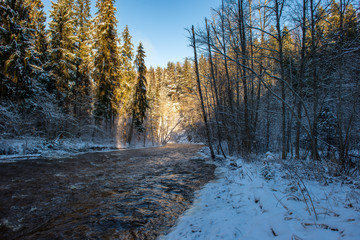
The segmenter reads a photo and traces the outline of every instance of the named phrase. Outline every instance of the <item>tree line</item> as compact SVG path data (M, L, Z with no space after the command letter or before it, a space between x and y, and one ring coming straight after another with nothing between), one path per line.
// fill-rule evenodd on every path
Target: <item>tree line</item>
M115 137L118 122L130 122L127 132L129 143L134 128L139 132L143 132L143 124L148 105L146 94L146 79L147 69L145 65L145 52L141 42L135 52L127 25L119 38L117 31L117 22L115 14L114 0L98 0L96 4L97 12L93 19L90 13L90 0L60 0L52 2L52 8L50 12L50 20L46 29L46 17L42 0L1 0L0 5L0 97L1 101L0 126L3 137L13 137L26 135L44 137L48 139L63 137L77 137L84 136L93 137L106 136Z
M205 20L202 27L189 29L190 41L193 48L196 64L198 56L206 57L206 62L196 69L200 95L202 99L203 117L207 127L208 143L221 153L250 155L255 152L280 151L282 159L293 157L299 159L310 155L313 160L331 159L345 169L350 169L359 160L352 151L359 149L360 85L360 35L359 14L352 1L338 0L223 0L221 6L213 10L211 18Z
M193 63L188 58L182 63L168 63L167 67L147 68L145 62L145 52L141 42L135 52L127 25L119 37L117 29L116 11L113 0L98 0L96 4L97 12L95 17L91 17L90 0L60 0L53 2L47 27L43 3L39 0L0 0L1 21L0 36L1 77L0 94L0 120L1 138L38 137L48 140L63 138L78 138L92 141L97 139L114 141L123 144L134 142L147 142L152 144L165 143L172 139L179 140L202 141L202 133L196 92Z

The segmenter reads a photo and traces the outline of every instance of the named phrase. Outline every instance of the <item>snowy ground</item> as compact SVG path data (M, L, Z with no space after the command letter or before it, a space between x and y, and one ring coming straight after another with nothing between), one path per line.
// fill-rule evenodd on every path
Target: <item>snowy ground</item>
M51 141L46 140L41 138L25 138L21 139L0 139L0 162L11 162L21 160L25 160L30 158L47 157L62 157L75 154L80 153L95 151L105 151L114 150L118 149L114 143L85 141L78 139L59 139Z
M80 139L58 139L50 141L40 138L32 138L13 139L0 139L0 162L12 162L20 160L25 160L30 158L47 157L63 157L80 153L103 151L109 151L123 149L145 148L143 142L135 142L130 146L117 143L106 140L87 141ZM153 147L152 142L147 142L145 147Z
M300 166L288 168L278 162L274 156L270 154L253 163L247 163L240 159L227 160L220 164L217 170L218 179L206 185L202 190L198 192L198 196L192 207L180 218L177 224L168 235L159 239L202 239L206 240L217 239L285 239L289 240L312 239L360 239L360 186L358 181L354 181L347 178L320 177L316 172L310 173Z

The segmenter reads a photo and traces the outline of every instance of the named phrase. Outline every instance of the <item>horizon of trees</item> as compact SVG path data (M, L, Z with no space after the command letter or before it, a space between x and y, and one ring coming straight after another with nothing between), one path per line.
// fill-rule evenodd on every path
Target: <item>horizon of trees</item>
M115 14L114 0L98 0L96 4L97 14L91 17L90 0L59 0L53 2L47 27L43 2L39 0L5 0L0 2L1 20L1 47L0 126L2 139L28 137L39 137L51 141L63 138L79 138L88 141L108 141L122 145L149 141L153 144L163 144L172 139L179 138L176 133L185 134L193 141L201 141L201 133L194 130L200 125L198 112L190 113L193 109L197 109L195 85L193 83L193 65L188 59L182 63L169 63L166 68L147 69L145 62L145 51L141 43L135 51L128 26L118 35Z
M120 37L117 31L117 22L115 14L114 0L98 0L96 4L97 12L95 17L91 17L90 0L59 0L53 2L47 30L43 2L39 0L1 0L0 5L1 19L0 38L0 51L1 63L0 76L1 80L0 93L1 104L0 125L2 137L36 136L54 139L61 137L85 137L93 139L100 136L111 139L122 136L122 143L127 138L130 144L132 135L142 134L145 115L148 106L146 79L145 52L141 44L135 53L128 27L126 26ZM138 131L133 134L133 127Z

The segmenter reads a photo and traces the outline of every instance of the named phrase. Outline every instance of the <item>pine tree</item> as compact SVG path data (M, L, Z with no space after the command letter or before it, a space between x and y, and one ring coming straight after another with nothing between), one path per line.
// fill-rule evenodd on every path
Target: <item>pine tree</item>
M334 0L331 2L331 6L328 12L328 16L326 20L328 21L327 38L333 43L337 44L341 41L345 42L352 41L357 37L359 29L358 25L358 21L356 17L356 11L352 5L348 2L340 1L340 4Z
M191 94L194 92L195 88L195 82L192 72L193 74L193 69L191 64L188 58L186 58L183 65L183 71L182 75L183 80L182 85L182 92L186 93L187 94Z
M158 108L157 107L157 103L158 99L156 99L156 94L158 86L156 79L156 75L155 70L153 67L149 67L151 68L147 71L147 75L146 77L148 84L147 94L148 96L148 103L150 111L147 115L147 125L149 126L151 141L154 146L155 141L156 127L157 112Z
M54 82L55 92L60 105L64 107L68 110L71 97L71 87L73 83L75 71L75 46L76 40L74 24L73 4L71 0L58 0L57 2L53 2L50 16L53 20L49 23L50 45L49 49L50 53L50 60L46 67L51 70L49 71Z
M141 41L140 43L137 50L137 55L135 61L136 67L137 65L137 70L138 74L137 81L135 88L134 100L133 105L133 117L135 121L135 126L138 131L141 132L145 129L143 129L143 124L145 117L146 111L148 107L148 101L146 95L147 90L146 87L146 74L147 70L145 64L145 57L146 57Z
M134 87L136 78L136 75L133 63L134 54L133 51L133 45L131 42L131 36L129 32L128 26L127 25L122 33L123 44L121 47L120 61L121 63L121 83L118 89L119 93L117 95L118 98L120 98L118 101L121 99L123 107L122 112L129 109L131 104L131 99L133 92Z
M29 0L7 0L5 1L0 1L0 100L0 108L7 111L0 111L0 125L4 133L19 135L30 134L37 130L41 130L41 134L47 132L45 121L48 112L53 103L52 96L48 94L43 84L48 78L48 74L42 69L42 65L41 55L36 48L38 28L42 23L34 24L37 18L33 14L37 9L33 5L35 1Z
M335 114L330 111L329 107L325 106L319 113L318 119L319 119L318 125L319 133L320 138L327 144L330 150L330 146L336 146L337 144L337 137L338 139L337 132L337 120Z
M37 83L42 85L39 90L38 88L39 93L42 92L46 92L48 95L47 91L51 86L51 81L49 75L49 69L45 70L47 64L49 60L48 46L49 46L45 24L46 20L46 16L44 12L44 6L42 0L30 0L30 10L29 14L28 27L32 29L32 35L34 43L34 54L36 57L36 62L32 63L37 66L36 71L36 75Z
M172 100L176 100L177 98L176 92L177 88L176 83L177 82L176 75L176 67L174 63L172 62L168 62L166 70L166 76L165 83L166 85L169 90L169 95L168 95Z
M27 22L29 18L30 8L29 1L15 0L5 0L0 2L0 55L0 77L1 81L0 90L0 97L15 100L19 103L23 103L23 100L31 96L32 94L34 81L31 76L36 66L32 64L36 61L36 56L34 55L32 31L28 26Z
M74 112L75 116L82 118L87 116L83 115L89 115L91 110L91 99L92 83L91 79L92 59L91 31L91 27L90 0L77 0L75 4L75 26L77 39L76 46L77 49L75 55L76 72L75 77L74 85L72 90L74 97Z
M117 44L118 40L116 26L117 22L115 14L114 0L98 0L97 3L98 12L95 21L95 45L94 74L93 74L95 82L97 86L96 93L95 113L97 117L97 121L105 120L106 124L110 123L110 128L114 122L114 118L118 112L118 100L115 96L116 86L119 86L118 82L119 76L119 68L120 64L119 57L119 50Z
M35 42L35 50L40 59L43 64L46 63L47 59L47 49L48 45L45 26L46 18L43 8L44 8L44 6L41 0L34 0L29 2L31 2L29 17L29 27L33 29L34 30L32 34L34 38Z
M135 60L135 64L137 68L138 75L137 80L135 87L135 92L132 105L132 121L130 133L128 137L128 142L130 145L132 136L132 130L134 126L140 134L145 130L143 126L144 118L145 120L146 111L149 107L147 98L146 93L147 93L146 84L146 74L147 70L145 64L145 53L141 41L137 50L137 54Z

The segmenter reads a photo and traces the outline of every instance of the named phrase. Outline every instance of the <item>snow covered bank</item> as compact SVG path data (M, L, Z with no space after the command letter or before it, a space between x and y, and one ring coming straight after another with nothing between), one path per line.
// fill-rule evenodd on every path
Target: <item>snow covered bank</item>
M218 180L207 184L202 190L198 192L198 196L192 208L187 211L168 235L159 239L180 239L244 239L248 240L255 239L291 239L295 240L306 239L359 239L360 233L360 189L359 182L349 180L345 181L329 177L324 181L315 181L313 176L309 176L306 172L299 168L288 168L283 164L278 163L268 155L263 162L247 163L240 159L228 160L220 164L217 170Z
M107 143L105 142L101 143L86 141L79 139L59 139L51 141L48 141L42 138L25 138L21 139L0 139L0 162L8 162L31 158L36 157L61 156L92 151L105 151L118 149L115 143Z
M31 158L44 157L62 157L76 154L89 152L108 151L124 149L138 149L148 147L156 147L160 145L156 144L153 144L149 141L144 145L143 141L135 141L130 145L123 145L107 139L93 141L80 139L65 139L67 138L53 140L49 141L42 138L28 137L29 138L24 138L18 139L0 139L0 162L12 162Z

